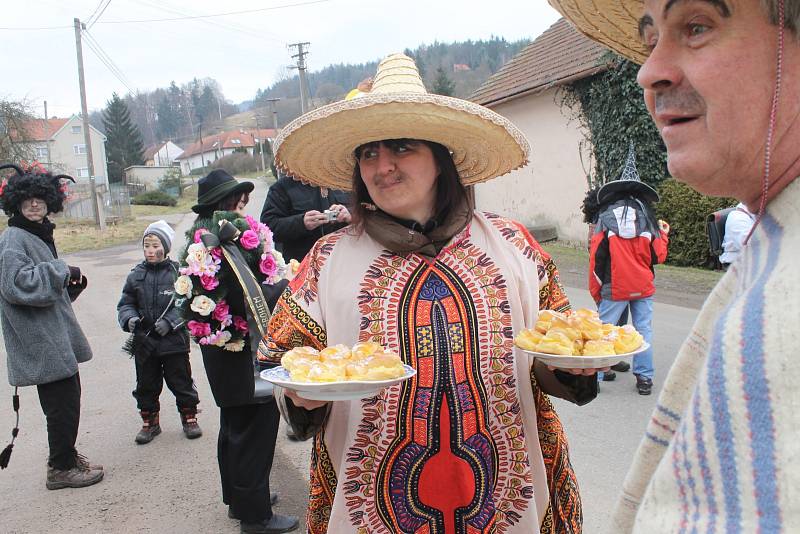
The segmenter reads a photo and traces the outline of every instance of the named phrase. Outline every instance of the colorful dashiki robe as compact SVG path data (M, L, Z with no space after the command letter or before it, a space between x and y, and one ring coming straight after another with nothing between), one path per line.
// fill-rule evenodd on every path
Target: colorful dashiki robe
M540 306L557 310L569 309L552 261L521 225L494 215L475 213L470 224L432 259L413 253L401 257L388 251L367 234L353 235L347 228L318 241L276 307L267 341L273 355L299 345L320 347L374 340L399 354L404 362L418 369L416 376L369 399L334 402L323 429L315 436L311 470L308 533L338 533L580 533L582 521L580 499L561 424L549 400L532 378L529 356L513 348L513 333L535 322Z

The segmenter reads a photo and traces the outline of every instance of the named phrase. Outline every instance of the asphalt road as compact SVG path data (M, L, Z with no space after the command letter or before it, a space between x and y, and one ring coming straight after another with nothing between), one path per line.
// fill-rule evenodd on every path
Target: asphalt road
M126 337L116 324L116 302L129 269L141 259L141 249L138 244L64 256L69 263L80 266L91 282L74 307L95 354L93 360L81 366L82 416L77 448L94 462L105 465L105 481L85 489L49 491L44 488L47 450L44 420L34 388L21 389L21 431L8 468L0 473L0 533L80 532L238 533L238 522L228 519L221 501L216 460L216 436L218 429L218 408L214 405L197 348L193 346L192 364L203 410L198 419L205 436L193 441L184 439L172 395L166 389L161 398L163 433L147 446L137 446L132 440L141 425L131 393L135 378L133 362L119 349ZM603 384L599 398L583 408L556 401L567 432L583 496L586 533L599 532L609 519L610 511L657 396L663 378L698 311L659 303L655 305L656 389L650 398L637 395L631 374L619 374L616 382ZM282 495L276 511L303 516L306 505L306 484L310 454L309 443L288 442L281 428L271 483ZM5 379L0 380L0 447L4 447L12 429L11 390ZM258 217L265 194L265 185L258 181L247 211ZM592 305L587 291L567 288L575 306ZM170 219L180 232L191 224L191 216ZM0 346L0 376L5 376L5 348Z

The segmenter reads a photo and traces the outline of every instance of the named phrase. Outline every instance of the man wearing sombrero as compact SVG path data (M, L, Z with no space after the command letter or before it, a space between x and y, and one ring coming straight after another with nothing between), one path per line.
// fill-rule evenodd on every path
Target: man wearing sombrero
M713 290L675 361L626 480L609 532L796 532L800 523L799 473L800 443L795 436L800 412L800 394L794 374L800 342L800 287L796 273L800 255L800 69L800 0L647 0L550 0L580 31L642 65L638 78L647 106L666 144L670 174L702 193L737 198L759 215L741 256Z
M552 261L520 223L472 210L464 187L502 175L527 164L529 147L521 132L503 117L470 102L426 93L413 60L399 53L381 61L371 92L312 111L287 126L277 140L276 163L285 174L316 185L353 191L353 225L319 240L276 305L267 340L273 358L294 346L322 347L371 341L390 349L418 371L415 376L372 397L354 401L321 402L304 400L288 389L276 395L298 438L314 438L307 525L309 533L399 532L480 533L581 532L582 517L580 497L561 425L547 394L556 395L582 405L597 396L595 370L584 376L550 370L513 347L513 333L534 324L540 309L563 310L570 308Z

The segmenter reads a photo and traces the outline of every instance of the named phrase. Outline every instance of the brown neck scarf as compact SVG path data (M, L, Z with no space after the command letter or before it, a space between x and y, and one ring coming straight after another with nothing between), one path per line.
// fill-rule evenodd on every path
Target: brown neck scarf
M391 215L379 210L365 213L363 228L365 232L388 250L399 255L411 253L417 253L430 258L436 257L455 235L462 231L470 223L472 216L472 210L467 198L463 198L461 202L452 207L441 222L428 232L423 233L404 225Z

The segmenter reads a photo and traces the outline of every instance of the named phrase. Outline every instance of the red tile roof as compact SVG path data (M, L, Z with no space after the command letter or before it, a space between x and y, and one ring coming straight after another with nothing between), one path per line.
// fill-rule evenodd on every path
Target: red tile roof
M223 148L229 148L229 149L254 147L256 143L255 139L274 139L277 132L273 129L261 129L249 128L247 129L230 131L208 136L204 136L200 142L196 142L186 148L178 159L186 159L197 154L211 152L220 148L220 142Z
M487 80L470 98L474 102L491 107L502 102L546 90L554 86L572 82L592 75L605 70L606 66L600 62L607 50L576 31L566 20L561 18Z
M36 119L22 123L21 127L24 131L23 137L30 141L44 141L48 140L70 120L69 118L63 119L54 118L46 121L43 119ZM19 139L19 132L13 131L10 136L16 140Z
M146 148L143 153L143 157L144 161L153 160L155 153L159 151L161 147L163 147L165 143L160 143L162 144L152 145Z

